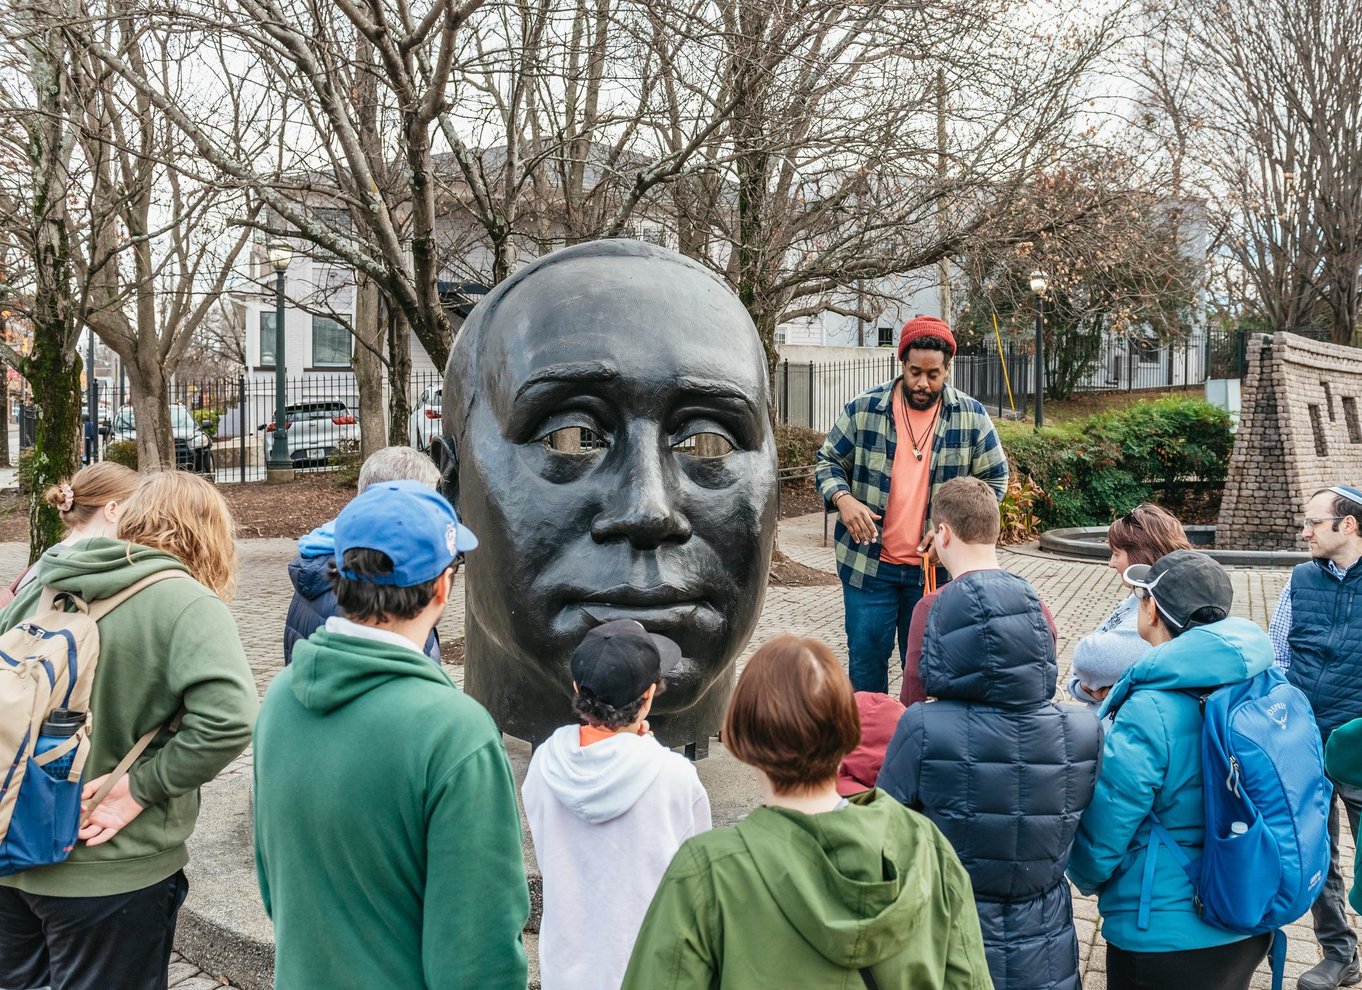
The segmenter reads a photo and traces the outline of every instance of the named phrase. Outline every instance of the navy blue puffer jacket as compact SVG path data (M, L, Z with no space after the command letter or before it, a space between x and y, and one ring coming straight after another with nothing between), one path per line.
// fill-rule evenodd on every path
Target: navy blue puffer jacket
M1094 793L1102 736L1096 717L1089 710L1052 704L1057 674L1055 643L1034 588L1026 580L999 569L967 573L945 586L929 613L921 669L926 694L939 700L911 705L901 720L886 755L877 784L905 804L926 814L948 837L971 877L991 974L997 990L1077 990L1081 987L1069 884L1064 876L1079 819Z
M339 614L336 598L328 576L334 559L334 540L330 522L301 538L298 553L288 566L288 574L295 590L286 613L284 636L284 664L289 665L294 646L299 640L306 639L325 624L326 619ZM437 633L432 631L425 644L425 652L436 663L440 663L440 645Z

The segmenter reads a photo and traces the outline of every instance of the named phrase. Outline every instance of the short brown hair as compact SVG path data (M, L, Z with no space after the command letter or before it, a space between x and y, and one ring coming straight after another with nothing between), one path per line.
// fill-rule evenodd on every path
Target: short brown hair
M110 502L124 503L139 485L141 478L135 471L111 461L104 461L81 468L65 483L72 493L71 507L63 510L66 501L62 483L48 487L44 499L59 510L63 526L69 531L86 524Z
M817 639L783 635L759 647L743 670L728 706L723 729L722 744L739 760L764 772L778 794L806 791L835 778L844 757L860 743L860 722L852 687L842 667L826 645Z
M1150 565L1172 551L1192 549L1183 527L1177 518L1159 506L1149 503L1142 503L1110 523L1107 534L1108 544L1114 550L1124 551L1130 564Z
M1000 536L1000 510L996 492L982 480L969 476L960 476L946 481L932 497L932 517L935 524L948 524L957 536L966 544L996 545Z
M225 600L231 599L236 583L236 549L234 541L234 523L226 501L213 485L202 478L184 471L166 470L146 477L124 506L118 520L118 535L120 539L168 553L178 558L187 568L191 576Z

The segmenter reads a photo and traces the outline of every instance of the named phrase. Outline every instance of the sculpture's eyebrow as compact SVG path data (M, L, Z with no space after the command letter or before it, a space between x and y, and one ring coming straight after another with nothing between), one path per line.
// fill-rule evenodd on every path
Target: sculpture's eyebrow
M702 395L742 403L753 414L757 414L757 407L753 397L729 382L685 376L678 376L675 381L681 390Z
M514 399L518 401L528 391L543 384L574 384L611 381L619 376L618 369L600 362L579 362L552 365L537 371L524 381L516 391Z
M538 370L528 377L516 390L514 401L518 402L528 393L545 386L576 385L611 382L621 378L621 373L615 366L601 362L577 362L552 365ZM677 391L695 396L741 404L750 415L758 415L757 404L751 395L730 382L682 375L672 379Z

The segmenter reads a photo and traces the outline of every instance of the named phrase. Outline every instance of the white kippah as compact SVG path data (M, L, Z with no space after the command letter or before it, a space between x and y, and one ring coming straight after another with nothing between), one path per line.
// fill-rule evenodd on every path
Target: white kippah
M1344 497L1355 503L1362 505L1362 491L1350 486L1333 486L1327 490L1333 493Z

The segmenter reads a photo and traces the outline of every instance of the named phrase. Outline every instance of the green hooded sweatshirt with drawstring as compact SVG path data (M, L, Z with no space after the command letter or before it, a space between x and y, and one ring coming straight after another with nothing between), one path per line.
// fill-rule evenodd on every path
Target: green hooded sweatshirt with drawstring
M109 841L91 848L79 842L66 861L0 878L0 884L34 894L54 896L100 896L127 893L159 883L188 863L186 843L199 815L199 787L212 779L247 747L259 701L253 678L228 607L211 591L193 579L164 580L144 589L99 621L100 650L91 699L92 722L91 749L84 772L86 782L113 770L143 734L184 712L178 732L160 731L129 772L130 792L145 809ZM147 576L168 569L187 571L182 562L168 553L114 539L98 538L50 549L40 560L38 575L0 614L0 631L7 631L35 613L44 584L90 601L109 597Z
M970 880L945 837L931 822L877 789L850 797L848 807L818 815L762 806L737 825L688 839L673 859L645 917L623 984L623 990L709 990L713 988L779 987L787 990L866 990L865 969L881 990L992 990Z
M340 987L463 990L525 990L528 966L521 935L530 909L513 775L498 731L486 709L464 693L414 644L404 645L324 629L294 645L291 665L272 682L263 702L254 745L257 878L275 931L275 986L287 990Z

